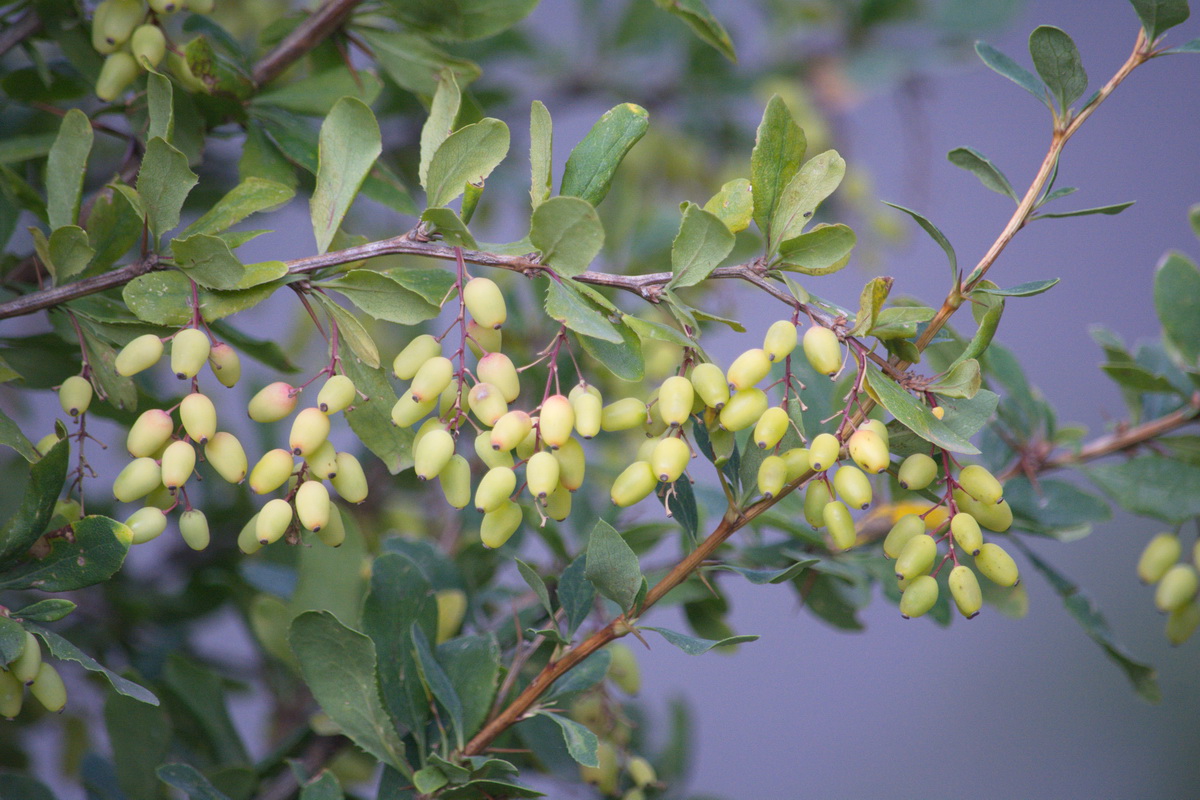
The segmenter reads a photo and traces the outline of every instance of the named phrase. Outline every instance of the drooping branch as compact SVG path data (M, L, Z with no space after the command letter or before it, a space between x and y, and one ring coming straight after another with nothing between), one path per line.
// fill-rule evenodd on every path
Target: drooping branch
M42 21L34 9L29 9L11 25L0 33L0 57L6 54L10 49L36 33L42 28Z
M321 43L334 31L343 25L362 0L329 0L308 17L273 50L257 63L252 74L253 82L261 87L278 77L291 65Z

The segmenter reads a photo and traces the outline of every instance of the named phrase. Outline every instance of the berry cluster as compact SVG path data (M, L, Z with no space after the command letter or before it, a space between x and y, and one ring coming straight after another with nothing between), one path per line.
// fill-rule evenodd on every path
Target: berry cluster
M211 14L216 0L149 0L149 10L144 0L104 0L96 6L92 21L92 47L106 57L95 85L96 96L106 102L113 102L143 70L155 70L165 57L171 70L187 87L198 88L203 85L190 70L185 59L174 50L168 48L167 38L159 24L159 18L183 10L201 14Z
M0 716L11 720L20 713L24 700L24 690L27 685L31 694L49 712L59 712L66 706L67 692L64 684L56 669L49 663L43 660L40 643L35 635L27 631L24 634L24 642L18 656L4 668L0 668Z
M1165 631L1168 640L1176 646L1188 640L1200 625L1200 603L1197 598L1200 581L1197 570L1200 565L1200 540L1194 545L1191 563L1179 561L1184 551L1178 534L1162 533L1150 539L1140 558L1137 567L1137 575L1144 583L1156 585L1154 602L1158 610L1168 615Z

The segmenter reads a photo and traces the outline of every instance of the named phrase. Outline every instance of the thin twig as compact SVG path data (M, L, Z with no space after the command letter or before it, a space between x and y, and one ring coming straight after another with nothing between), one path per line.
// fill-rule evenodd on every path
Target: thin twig
M29 9L15 22L9 27L0 33L0 57L6 54L10 49L42 29L42 21L33 9Z
M271 52L256 64L252 74L254 83L261 87L278 77L290 66L321 43L346 21L362 0L330 0L309 16Z

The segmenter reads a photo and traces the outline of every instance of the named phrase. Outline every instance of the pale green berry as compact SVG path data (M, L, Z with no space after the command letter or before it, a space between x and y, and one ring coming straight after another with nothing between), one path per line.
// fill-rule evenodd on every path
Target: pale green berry
M161 358L164 352L164 347L160 338L154 334L144 334L133 339L118 352L114 363L114 367L119 375L129 377L139 373L156 364Z
M580 777L584 782L595 786L603 795L612 795L616 793L619 783L619 767L616 752L612 745L607 742L601 742L597 749L598 767L580 766Z
M962 469L958 478L958 482L962 490L984 505L993 505L1000 502L1003 497L1003 491L1000 482L985 468L979 465L973 464Z
M57 713L62 711L67 702L67 690L61 677L54 667L47 662L41 662L35 678L30 685L30 693L48 712Z
M701 363L692 368L691 381L696 393L707 406L718 410L722 409L730 397L729 386L724 373L717 365L710 363Z
M59 389L59 399L61 407L65 413L72 417L77 417L87 411L93 396L93 389L89 380L81 376L71 376L64 381Z
M572 495L570 491L561 485L547 499L544 510L547 516L555 520L560 521L564 520L569 516L572 505Z
M422 365L431 359L441 355L441 346L433 336L428 334L422 334L413 339L395 358L393 362L393 372L398 379L405 380L412 380Z
M732 432L739 431L754 425L767 409L768 405L768 399L764 391L757 388L746 388L734 392L726 404L719 413L719 423L722 428Z
M184 5L187 9L197 14L211 14L215 6L215 0L185 0Z
M507 405L499 389L485 382L481 382L472 387L468 395L468 403L471 411L484 426L494 426L499 419L508 411Z
M526 464L526 477L527 487L531 495L538 499L543 500L558 487L560 471L559 462L550 451L540 451L532 455Z
M299 412L293 422L289 438L289 445L293 454L299 456L305 456L313 452L327 441L331 426L329 417L318 408L310 407Z
M978 615L982 607L982 591L974 571L964 565L958 565L953 568L948 577L948 587L959 611L966 619L971 619Z
M928 487L937 476L938 470L937 462L931 457L923 453L916 453L907 457L901 464L898 471L898 482L901 487L913 491L919 491Z
M482 357L485 353L498 352L502 349L503 336L501 329L485 328L472 319L467 322L467 328L468 344L472 351L477 357Z
M186 328L176 333L171 341L171 351L170 355L171 371L180 379L189 379L195 377L209 358L211 347L210 339L207 334L197 328Z
M1159 582L1155 594L1155 605L1160 611L1167 612L1176 611L1194 598L1200 585L1195 567L1187 563L1180 563L1168 569Z
M337 453L332 443L328 439L315 450L305 456L305 461L311 474L319 479L332 480L337 474Z
M296 514L301 524L307 529L318 532L328 524L330 513L330 498L329 493L323 483L317 480L309 480L300 484L294 498Z
M782 454L788 468L787 481L789 484L811 470L809 454L808 448L791 448Z
M886 471L891 462L887 444L882 437L872 430L865 428L860 428L853 433L847 442L847 451L853 460L865 471L870 474L878 474Z
M653 492L658 482L657 478L649 462L643 461L636 461L628 466L615 480L610 492L610 497L613 504L619 507L627 507L640 501Z
M1169 569L1179 561L1182 551L1182 545L1178 537L1171 533L1161 533L1150 540L1141 554L1137 567L1137 573L1140 580L1145 583L1150 584L1157 583Z
M910 538L901 549L895 564L895 573L898 579L911 583L916 576L928 573L932 567L937 557L937 547L936 540L931 536L923 533Z
M496 420L489 437L489 445L492 450L506 452L513 450L529 434L533 427L532 419L525 411L513 410L506 413Z
M117 99L137 76L139 72L139 66L130 53L121 51L112 53L105 58L95 84L95 92L97 97L104 102L112 102Z
M448 463L454 452L455 441L453 437L447 430L436 429L429 432L413 450L414 469L418 479L423 481L432 479L438 476Z
M519 375L514 364L507 355L497 352L491 352L479 359L476 370L476 374L480 381L490 383L499 389L506 402L510 403L515 401L520 393L520 384Z
M196 451L191 443L181 440L170 443L164 453L161 461L162 483L169 491L174 491L183 486L190 477L194 470L196 462Z
M654 442L649 458L653 473L661 482L672 483L679 479L686 468L691 456L690 448L682 438L668 437Z
M250 401L248 405L248 415L253 421L261 423L269 423L281 420L290 415L296 406L299 391L285 382L274 382L261 389Z
M413 399L409 393L403 393L391 409L391 417L393 424L399 427L409 427L428 414L437 405L437 398L432 398L428 400L419 402Z
M353 381L345 375L340 374L331 376L323 385L317 396L317 406L324 414L332 414L337 413L349 407L356 397L356 391Z
M515 472L511 468L503 467L494 467L484 474L477 487L475 497L475 508L482 513L488 513L494 511L509 500L516 488L517 481Z
M147 457L141 457L132 461L122 469L114 481L113 488L114 497L120 502L126 503L135 501L147 495L161 484L162 478L160 465L154 459Z
M191 509L182 513L179 520L180 533L184 541L192 550L199 551L206 549L210 542L211 537L209 525L206 517L203 512L197 509Z
M782 439L788 429L790 422L787 412L783 407L773 406L765 411L760 417L755 426L752 438L760 449L773 449Z
M836 493L849 507L860 509L866 509L871 503L873 496L872 488L868 477L859 469L850 465L842 465L836 472L833 479L833 485Z
M155 25L148 24L141 26L134 30L130 40L130 50L136 62L144 68L155 69L166 55L166 42L162 30Z
M450 383L454 378L454 370L452 362L443 356L437 356L426 361L417 371L408 390L408 394L417 402L423 402L431 399L435 400Z
M1013 519L1012 511L1008 502L1004 500L998 503L985 505L979 502L961 489L954 489L952 495L957 507L962 511L969 513L985 528L997 532L1004 532L1012 525Z
M476 277L467 282L462 290L462 299L468 313L483 328L499 329L507 319L506 306L504 297L497 284L488 278Z
M1168 640L1172 645L1179 645L1187 641L1200 625L1200 605L1193 600L1181 606L1170 613L1167 620L1165 633Z
M125 520L125 524L131 530L132 536L131 543L135 545L148 542L156 538L165 531L167 524L167 517L163 510L148 505L136 511Z
M769 327L764 338L763 350L771 362L780 362L790 355L797 345L798 339L797 326L789 320L779 320Z
M920 575L911 580L903 592L900 602L900 611L902 616L907 619L923 616L936 604L939 593L939 587L936 579L928 575Z
M814 528L820 528L825 525L823 512L826 505L833 500L830 489L823 480L812 480L807 484L803 509L806 521Z
M841 369L843 357L842 347L836 334L830 329L817 325L813 325L804 334L802 344L805 355L810 364L817 373L832 377Z
M975 567L988 579L1001 586L1015 586L1019 580L1019 573L1016 563L1008 553L998 545L993 543L986 543L981 546L980 551L975 557Z
M229 483L236 484L245 479L248 467L248 459L240 442L233 434L226 432L218 432L206 443L204 451L206 460L221 477Z
M647 414L645 403L635 398L627 397L616 401L603 407L601 425L603 432L614 432L631 429L640 426L645 422Z
M95 50L102 54L114 53L132 34L145 17L145 11L141 0L105 0L96 6L92 21L92 43Z
M955 542L961 549L972 555L978 555L983 543L982 532L977 521L971 514L964 512L958 512L951 519L951 531Z
M640 692L642 682L640 668L635 653L627 646L620 643L613 643L606 648L611 655L608 668L606 672L606 678L625 694L631 696L637 696Z
M818 472L827 470L837 462L841 444L833 434L823 432L812 439L809 449L809 459L811 468Z
M342 545L346 537L346 531L340 509L331 499L330 504L328 524L315 534L327 546L336 548Z
M292 524L293 516L292 506L285 499L275 498L266 503L257 515L254 535L260 545L268 545L282 538Z
M581 384L572 389L568 396L575 415L575 429L583 439L590 439L600 432L603 414L603 404L600 392L593 386Z
M764 458L760 464L757 475L757 482L758 492L768 498L773 498L781 491L786 482L787 465L781 456L771 455Z
M547 398L542 404L539 416L538 428L541 441L552 449L559 449L570 437L574 428L574 411L568 398L560 394L555 394Z
M855 545L857 536L854 522L846 505L840 501L830 501L822 510L823 521L836 548L840 550L848 550Z
M459 632L468 606L466 594L461 589L443 589L435 592L435 600L437 611L437 629L435 644L440 644L452 638Z
M484 514L480 532L481 540L485 547L492 549L502 546L518 529L523 519L523 515L520 506L510 500L506 500L498 509Z
M212 345L209 355L209 366L216 378L223 386L230 388L236 385L240 378L241 372L240 358L234 348L224 342L219 342Z
M291 476L295 466L293 454L286 450L276 448L265 453L259 461L250 472L248 483L251 490L258 494L264 494L274 491L284 484Z
M439 482L444 495L448 503L454 508L462 509L469 505L471 498L471 470L470 465L466 458L456 453L439 475Z
M175 427L172 418L166 411L159 409L149 409L141 414L130 428L126 443L128 452L135 457L151 456L160 451L171 438Z
M890 446L890 434L885 423L877 419L868 419L861 424L860 429L871 430L882 439L886 447Z
M657 407L661 420L670 427L678 427L685 423L691 414L694 398L694 390L692 384L686 377L678 376L673 376L666 379L660 387Z
M162 15L175 13L183 8L184 4L183 0L149 0L150 7L158 14Z
M60 440L57 433L50 433L40 439L37 443L34 448L39 457L45 457L50 451Z
M184 397L179 406L180 418L187 435L194 441L204 445L216 433L217 417L215 406L210 398L200 392L193 392Z
M0 668L0 716L10 720L16 717L20 712L23 705L24 691L24 685L7 670Z
M772 365L770 359L764 349L754 348L744 352L736 358L727 371L726 378L730 388L735 392L751 388L767 376Z
M895 522L883 542L883 552L890 558L897 559L906 543L916 536L924 534L926 529L925 521L918 515L912 513L901 517Z
M570 437L559 449L551 451L559 466L559 484L564 488L572 492L582 487L586 471L586 455L582 447L576 439Z
M42 653L39 641L32 632L24 631L24 644L19 656L9 664L7 668L16 679L27 686L35 680L42 662Z
M251 555L259 550L262 546L256 536L257 519L259 515L255 514L244 524L238 535L237 542L239 548L245 555Z
M492 431L483 430L476 437L474 441L474 449L477 456L483 464L489 468L501 466L510 468L514 466L514 460L511 450L497 450L492 447Z

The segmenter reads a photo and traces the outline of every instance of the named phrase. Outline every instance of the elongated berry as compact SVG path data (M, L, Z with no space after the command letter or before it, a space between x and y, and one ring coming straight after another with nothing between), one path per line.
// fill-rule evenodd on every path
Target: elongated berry
M754 425L767 409L768 405L768 399L765 393L760 389L751 387L734 392L726 404L719 413L719 423L722 428L732 432L739 431Z
M256 512L242 527L237 538L237 543L240 550L246 555L250 555L258 551L262 546L256 538L256 531L258 516Z
M248 459L240 442L233 434L226 432L218 432L206 443L204 450L206 460L223 479L232 484L236 484L245 479L248 468Z
M843 357L842 347L836 334L828 328L814 324L804 334L802 344L805 355L810 364L817 373L833 377L841 368Z
M655 438L663 435L668 429L668 425L657 412L657 389L649 402L653 405L647 407L655 409L655 413L650 413L643 424L642 429L645 436Z
M467 282L462 290L462 298L468 312L481 327L496 329L501 328L507 318L505 299L497 284L488 278L476 277Z
M266 503L257 515L254 535L260 545L267 545L277 541L284 536L293 521L293 508L285 499L275 498Z
M352 380L345 375L340 374L331 376L323 385L317 396L317 409L326 414L332 414L340 412L349 406L355 399L356 391Z
M809 459L811 468L818 472L827 470L837 462L841 444L833 434L823 432L812 439L809 449Z
M736 358L727 371L726 378L731 390L735 392L753 387L770 373L771 361L766 352L758 348L753 348L744 352Z
M20 712L23 705L24 691L24 685L7 670L0 668L0 716L10 720L16 717Z
M160 15L165 15L174 13L182 9L185 5L184 0L149 0L149 4L152 10Z
M399 427L409 427L432 411L437 403L437 398L433 398L420 402L413 400L410 394L404 393L398 399L391 411L392 422Z
M498 450L493 449L491 440L492 432L485 429L478 434L474 441L474 449L477 456L483 464L489 468L500 466L511 467L515 464L512 451Z
M131 35L134 30L145 17L145 11L141 0L105 0L96 6L92 21L92 44L97 53L108 54L115 52Z
M849 507L859 509L866 509L872 501L873 493L870 481L866 475L856 467L849 465L842 465L836 472L833 479L834 488L837 494Z
M317 480L309 480L300 484L294 498L296 514L301 524L311 531L318 532L328 524L330 512L330 498L329 493L323 483Z
M435 429L426 434L413 450L414 469L418 479L423 481L432 479L438 476L448 463L454 452L455 443L453 437L448 431L441 429Z
M136 511L125 520L125 524L129 527L132 533L131 544L140 544L148 542L156 538L165 531L167 524L167 515L160 509L149 505Z
M937 476L938 470L937 462L931 457L923 453L914 453L903 460L898 471L898 483L902 488L914 491L919 491L928 487Z
M513 450L529 433L532 429L532 419L525 411L513 410L506 413L497 419L490 434L489 443L492 450L506 452Z
M519 374L510 358L503 353L493 352L480 358L476 370L479 380L491 384L499 389L506 402L513 403L520 395L520 385Z
M453 508L462 509L469 505L471 498L471 470L469 462L461 455L455 453L438 477L440 486L447 501Z
M181 401L179 409L180 418L187 435L194 441L200 444L205 444L216 432L217 418L215 406L210 398L200 392L191 392Z
M790 422L786 410L778 406L773 406L765 411L760 417L755 426L753 434L753 440L760 449L772 449L781 441L789 426Z
M163 455L161 461L162 483L169 491L174 491L185 484L194 470L196 462L196 451L191 443L181 440L170 443Z
M174 423L171 417L166 411L159 409L149 409L141 414L130 428L126 443L128 452L135 457L151 456L160 451L170 439L174 431Z
M264 454L250 472L248 484L252 491L258 494L263 494L271 492L279 488L291 477L294 467L294 457L291 452L281 449L273 449Z
M452 362L443 356L436 356L422 364L413 378L408 392L416 402L421 402L437 398L454 378L454 370Z
M331 426L329 417L316 407L302 409L293 422L289 438L289 445L293 454L299 456L305 456L313 452L327 441Z
M527 487L531 495L539 499L543 500L558 487L560 471L559 462L550 451L540 451L532 455L526 465L526 475Z
M197 509L190 509L180 514L179 525L180 533L183 540L192 550L201 551L207 548L211 539L210 528L205 514Z
M971 619L978 615L982 607L982 591L974 571L964 565L957 565L951 571L947 580L951 595L960 613L967 619Z
M958 483L965 492L984 505L993 505L1000 502L1003 498L1003 491L1000 482L985 468L975 463L962 469L958 478Z
M1006 531L1012 525L1013 519L1012 511L1008 502L1004 500L998 503L989 505L980 503L961 489L955 489L952 494L955 502L960 510L971 514L984 528L997 532Z
M512 468L501 466L490 468L480 481L477 487L475 497L475 508L482 513L488 513L497 509L505 502L509 500L516 488L516 475Z
M639 756L635 756L629 760L626 768L630 778L638 788L644 788L657 782L657 774L650 762L643 757Z
M493 426L508 410L507 405L500 390L488 383L482 382L472 387L468 395L468 402L471 410L479 421L486 426Z
M523 515L520 505L508 499L497 510L484 514L481 524L480 534L483 545L490 549L498 548L508 541L520 526L523 519Z
M602 741L597 749L598 767L580 766L580 776L583 782L593 785L604 795L616 795L619 782L619 766L616 752L612 744Z
M1149 584L1157 583L1169 569L1179 561L1182 551L1182 546L1178 536L1171 533L1161 533L1151 539L1141 554L1137 567L1137 575L1142 582Z
M121 502L132 502L145 496L161 484L162 478L160 466L154 459L147 457L140 457L132 461L122 469L114 481L113 488L114 497Z
M468 399L470 387L466 383L452 380L439 396L437 406L437 415L444 419L452 419L459 412L465 414L469 407ZM454 412L457 406L458 412Z
M485 328L472 319L467 322L468 345L477 358L487 353L498 352L502 349L503 337L501 329Z
M166 55L166 42L162 31L157 25L142 25L133 32L130 41L130 50L136 62L145 68L155 69Z
M106 102L112 102L124 92L126 88L137 76L139 72L139 66L131 54L122 51L113 53L105 58L95 84L95 93L98 98Z
M50 433L40 439L36 444L34 448L39 457L44 457L60 440L57 433Z
M895 573L897 578L911 583L916 576L928 573L937 558L937 545L932 536L922 533L909 539L901 549L895 564Z
M791 448L782 454L788 469L787 476L787 482L790 483L796 480L810 470L809 452L807 448Z
M885 447L890 447L890 434L885 423L877 419L866 419L859 427L859 429L865 429L873 431L883 440Z
M926 528L924 520L916 514L909 514L901 517L895 522L883 542L883 552L890 558L896 559L907 542L914 537L925 533Z
M114 363L114 367L119 375L129 377L139 373L156 364L161 358L164 352L164 347L160 338L154 334L144 334L133 339L118 352Z
M787 465L781 456L771 455L764 458L760 464L757 475L757 487L759 492L767 498L772 498L778 494L786 483Z
M327 439L322 445L304 457L311 475L318 479L330 480L337 475L337 453L332 443Z
M645 422L647 414L645 403L635 398L626 397L604 406L602 412L602 430L606 432L613 432L631 429L640 426Z
M1015 586L1019 580L1019 573L1016 563L1006 551L995 543L986 543L981 546L980 551L975 557L975 567L988 579L1001 586Z
M281 420L290 415L296 406L299 392L289 384L282 382L274 382L261 389L250 401L248 405L248 415L253 421L261 423L269 423Z
M822 519L836 548L840 550L848 550L855 545L857 536L854 522L845 504L840 501L831 501L825 505L822 511Z
M81 376L71 376L66 379L59 388L59 399L61 407L65 413L72 417L76 417L87 411L93 396L93 389L89 380Z
M441 346L433 336L428 334L423 334L416 337L407 344L395 358L393 362L393 372L398 379L405 380L412 380L420 368L428 361L441 355L442 350Z
M1179 563L1168 569L1158 583L1155 594L1155 605L1160 611L1169 612L1177 610L1194 598L1200 585L1200 581L1195 567L1188 563Z
M668 437L657 441L653 446L649 459L653 473L659 481L666 483L672 483L679 479L686 468L691 456L690 448L682 438Z
M847 442L847 450L852 459L865 471L870 474L878 474L884 472L890 464L890 457L886 443L875 431L865 428L860 428L853 433Z
M1177 646L1187 641L1200 625L1200 604L1193 600L1170 612L1166 623L1165 634L1170 643Z
M316 533L318 539L327 546L336 548L341 546L344 542L346 537L346 531L341 512L336 503L331 500L330 503L328 524Z
M208 360L210 369L221 384L228 388L235 386L241 377L241 363L237 351L229 345L223 342L219 342L212 345Z
M435 592L435 600L437 611L437 630L435 643L440 644L454 637L460 630L467 608L467 596L461 589L443 589Z
M972 555L978 555L983 543L982 533L978 522L971 514L964 512L958 512L951 519L951 530L955 543L963 550Z
M797 326L789 320L779 320L769 327L764 338L763 350L771 362L780 362L790 355L797 345L798 339Z
M804 516L809 525L815 528L821 528L825 525L823 512L826 505L833 500L831 491L823 480L811 480L806 486L804 504Z
M657 407L661 420L669 426L677 427L686 422L690 415L692 409L694 397L694 390L692 384L686 377L678 376L673 376L666 379L660 386Z
M558 449L569 439L574 428L574 411L568 398L560 394L556 394L549 397L542 403L538 425L541 441L552 449Z
M586 454L579 442L573 438L569 438L560 448L552 452L559 465L559 484L572 493L582 486L586 472Z
M598 394L584 393L571 401L572 407L575 414L575 429L583 439L590 439L600 432L602 426L603 412L602 400Z
M619 507L627 507L640 501L653 492L658 482L657 478L649 462L643 461L636 461L628 466L616 479L611 487L610 496L612 503Z
M927 613L936 604L939 593L939 587L936 579L928 575L920 575L911 580L903 592L900 602L900 613L906 619L920 617Z
M180 379L189 379L195 377L209 358L211 346L208 335L199 329L193 328L186 328L177 332L171 340L171 351L170 355L171 371Z
M65 685L56 669L49 662L42 662L35 678L30 685L30 694L48 711L54 713L62 711L67 702L67 691Z
M24 643L19 656L9 664L7 668L17 680L26 685L35 680L42 662L42 650L38 639L32 632L24 631Z
M572 495L570 491L563 486L560 485L547 499L544 510L545 514L552 519L559 521L565 520L569 516L572 505Z
M642 683L640 667L633 651L628 647L620 643L613 643L606 648L611 655L608 668L604 676L626 695L637 696L640 692Z

